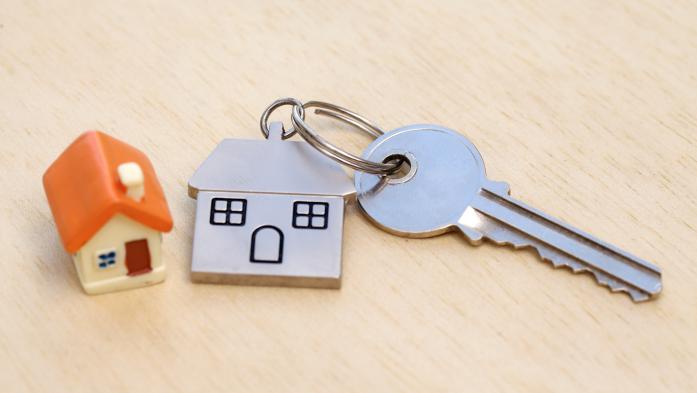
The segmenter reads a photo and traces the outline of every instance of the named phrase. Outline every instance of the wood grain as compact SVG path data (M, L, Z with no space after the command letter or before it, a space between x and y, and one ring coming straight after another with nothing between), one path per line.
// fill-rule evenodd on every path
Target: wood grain
M375 391L688 392L697 389L697 23L697 2L684 0L415 1L325 2L126 1L121 2L6 0L0 8L0 143L1 190L0 385L2 392L45 391L86 392L143 391L220 392L241 391ZM591 278L553 269L532 254L487 245L472 247L456 234L425 240L406 240L378 231L350 204L346 218L343 289L331 290L240 287L192 284L188 278L195 202L187 197L187 179L223 137L260 138L258 116L271 100L288 95L305 100L321 99L355 109L388 128L419 122L439 123L463 132L482 150L491 178L510 181L514 195L664 268L664 292L657 301L639 305L596 285ZM62 250L40 183L42 172L81 131L98 128L145 150L157 169L174 215L175 230L164 238L164 255L170 274L163 286L93 297L83 294L68 255ZM332 140L358 153L369 138L337 128L325 134Z

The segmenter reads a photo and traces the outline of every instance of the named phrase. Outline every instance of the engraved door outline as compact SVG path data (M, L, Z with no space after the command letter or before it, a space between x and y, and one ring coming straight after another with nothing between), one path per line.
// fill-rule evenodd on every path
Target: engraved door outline
M265 225L253 230L251 237L250 262L257 263L282 263L283 258L284 238L283 232L277 227L272 225ZM265 257L260 257L259 254L267 254L267 247L270 247L278 252L272 252L271 254L276 256L271 258Z

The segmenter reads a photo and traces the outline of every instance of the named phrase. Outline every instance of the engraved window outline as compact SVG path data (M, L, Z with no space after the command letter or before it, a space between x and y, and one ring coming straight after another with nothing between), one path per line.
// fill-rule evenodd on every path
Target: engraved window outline
M294 201L293 207L292 226L297 229L307 229L324 230L328 228L328 223L329 204L328 202ZM299 207L306 207L308 212L300 212ZM307 223L303 224L298 221L303 218L307 218ZM320 219L320 225L315 225L316 219ZM318 208L323 206L323 212L320 214Z
M211 200L209 222L211 225L222 226L244 226L246 222L247 200L240 198L222 198L216 197ZM234 208L232 204L241 203L241 208ZM221 208L217 206L219 202L223 202L225 206ZM224 220L219 220L220 214L224 214ZM231 220L231 217L239 218L239 220Z

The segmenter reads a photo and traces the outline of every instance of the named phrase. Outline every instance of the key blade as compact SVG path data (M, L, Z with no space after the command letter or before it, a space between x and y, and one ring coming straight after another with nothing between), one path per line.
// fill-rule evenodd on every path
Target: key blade
M622 291L627 293L637 302L647 300L660 293L662 288L660 268L648 262L636 257L547 215L540 211L495 190L485 187L479 193L473 202L459 220L458 225L474 243L478 242L477 235L491 240L498 244L508 244L516 248L530 247L536 250L542 259L549 261L556 267L569 267L574 273L591 272L599 284L607 286L614 292Z

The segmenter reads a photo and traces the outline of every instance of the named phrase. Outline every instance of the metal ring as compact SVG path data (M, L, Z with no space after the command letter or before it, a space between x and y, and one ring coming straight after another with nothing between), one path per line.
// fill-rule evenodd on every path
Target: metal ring
M263 135L268 139L270 134L268 124L268 120L271 113L278 108L285 105L293 106L294 113L297 107L300 119L304 121L305 115L303 104L300 100L289 97L285 98L282 98L275 101L268 106L262 114L260 121L260 128ZM294 126L290 130L286 131L284 126L281 138L284 140L290 138L297 132Z
M390 175L396 172L404 161L398 160L387 163L380 163L364 159L338 148L324 139L304 121L304 114L303 109L312 108L320 108L314 113L331 117L346 122L376 137L385 133L382 129L362 116L345 108L324 102L316 101L310 101L301 106L293 106L292 121L294 128L308 143L325 155L353 169L371 174L384 175Z

